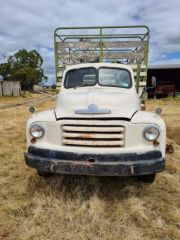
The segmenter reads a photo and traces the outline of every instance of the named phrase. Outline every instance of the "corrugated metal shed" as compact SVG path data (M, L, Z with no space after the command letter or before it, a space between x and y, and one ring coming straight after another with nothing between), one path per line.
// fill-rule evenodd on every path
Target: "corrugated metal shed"
M4 76L0 75L0 97L1 97L3 93L2 89L2 85L3 77Z
M157 97L175 96L179 94L180 90L180 64L163 64L161 65L152 65L148 66L147 83L148 86L152 86L152 79L156 79L156 87L153 89L149 90L149 97L154 97L159 96Z
M21 92L21 86L19 81L1 81L0 84L0 96L20 96Z
M180 69L180 64L164 64L160 65L150 65L149 64L148 69Z

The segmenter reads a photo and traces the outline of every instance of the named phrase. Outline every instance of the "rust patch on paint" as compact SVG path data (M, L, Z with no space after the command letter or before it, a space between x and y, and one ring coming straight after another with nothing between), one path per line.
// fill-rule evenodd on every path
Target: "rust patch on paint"
M80 138L87 139L91 139L92 137L90 133L84 133L86 134L81 134L77 137Z

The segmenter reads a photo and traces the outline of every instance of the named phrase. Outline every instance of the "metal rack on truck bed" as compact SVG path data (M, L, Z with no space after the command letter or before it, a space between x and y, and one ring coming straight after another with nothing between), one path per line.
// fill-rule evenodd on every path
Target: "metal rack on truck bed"
M61 81L63 71L67 65L71 65L80 63L101 62L122 63L130 65L130 66L134 72L134 76L136 81L136 88L139 93L139 88L146 86L147 76L148 55L150 34L148 26L105 26L103 27L71 27L57 28L54 33L55 56L56 76L56 82Z

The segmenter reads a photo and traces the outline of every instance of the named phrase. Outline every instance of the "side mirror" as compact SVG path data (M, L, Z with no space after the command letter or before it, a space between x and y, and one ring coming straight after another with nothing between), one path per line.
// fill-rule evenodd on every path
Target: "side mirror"
M33 114L34 113L36 112L36 108L32 106L29 108L29 112Z
M162 108L158 107L155 109L155 113L158 115L160 115L162 112Z

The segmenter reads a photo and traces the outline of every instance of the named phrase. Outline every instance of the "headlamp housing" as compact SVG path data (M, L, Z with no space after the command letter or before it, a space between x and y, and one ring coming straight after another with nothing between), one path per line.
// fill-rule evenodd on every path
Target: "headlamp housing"
M160 134L160 129L156 126L152 125L154 126L149 126L144 129L143 134L144 138L149 141L153 141L157 140Z
M42 138L43 137L45 133L44 128L39 125L32 125L30 128L30 133L32 137L37 138Z

